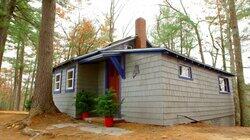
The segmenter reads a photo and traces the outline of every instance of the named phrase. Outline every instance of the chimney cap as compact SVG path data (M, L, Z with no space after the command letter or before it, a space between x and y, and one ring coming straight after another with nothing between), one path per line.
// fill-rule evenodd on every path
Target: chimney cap
M139 20L147 21L142 17L140 17L136 19L136 22Z

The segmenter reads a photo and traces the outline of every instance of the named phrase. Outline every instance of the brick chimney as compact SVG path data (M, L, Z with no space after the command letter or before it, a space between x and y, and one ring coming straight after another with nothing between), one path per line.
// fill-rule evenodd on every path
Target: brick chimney
M146 48L146 39L147 41L146 32L146 23L145 19L144 19L140 17L141 18L136 19L135 24L135 33L136 37L135 42L135 48Z

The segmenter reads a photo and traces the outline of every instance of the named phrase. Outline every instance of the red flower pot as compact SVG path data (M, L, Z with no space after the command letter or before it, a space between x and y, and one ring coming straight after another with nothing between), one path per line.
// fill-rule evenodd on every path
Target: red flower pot
M81 118L83 120L84 120L89 117L89 112L83 112Z
M105 117L104 121L104 125L107 127L112 127L114 123L113 117Z

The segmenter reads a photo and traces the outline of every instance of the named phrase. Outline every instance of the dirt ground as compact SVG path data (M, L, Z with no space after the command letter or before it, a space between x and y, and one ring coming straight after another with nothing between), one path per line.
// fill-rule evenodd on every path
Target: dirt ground
M57 140L78 140L82 139L101 140L157 140L161 139L172 140L181 140L185 139L190 140L244 140L250 140L250 128L244 127L225 127L213 126L201 123L181 125L171 126L160 126L129 123L124 122L115 124L115 127L121 128L127 130L132 131L132 133L119 136L112 136L104 134L98 134L86 132L77 129L73 127L67 127L54 129L45 134L34 137L23 135L15 126L11 128L7 128L6 124L12 123L25 118L28 115L25 113L13 113L9 112L5 113L0 112L0 140L30 140L28 139L42 140L50 139ZM41 130L46 130L47 127L53 124L66 123L78 123L82 121L71 119L65 115L59 115L57 116L43 116L35 119L32 123L32 129ZM100 119L96 121L90 123L98 125L102 125Z

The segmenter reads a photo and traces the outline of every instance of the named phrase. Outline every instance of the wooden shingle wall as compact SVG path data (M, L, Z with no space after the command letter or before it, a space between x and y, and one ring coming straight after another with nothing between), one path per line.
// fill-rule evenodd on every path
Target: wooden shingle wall
M141 53L139 54L127 54L125 63L126 79L121 82L121 95L124 100L121 111L122 116L128 121L133 122L145 123L150 124L167 125L192 122L181 115L190 117L199 121L204 120L208 120L230 116L234 114L233 94L219 94L218 73L181 61L169 56L163 55L159 53ZM193 79L191 80L183 79L179 78L178 69L179 64L191 66L193 75ZM138 65L140 73L133 77L136 70L136 65ZM232 119L228 119L227 123L234 123L233 116ZM232 91L231 81L230 79L230 85Z
M124 117L126 121L133 122L153 124L163 125L163 108L165 100L164 99L164 94L163 87L164 85L160 79L162 79L161 72L161 55L152 53L154 54L147 53L149 54L140 53L142 54L130 54L126 55L125 65L126 79L121 81L121 98L124 99L122 104L121 113L122 117ZM137 70L136 66L139 66L139 71Z
M77 82L78 76L77 78L78 70L77 72L78 66L77 64L72 64L59 69L54 72L53 76L54 78L54 74L58 73L56 72L61 72L62 76L61 85L61 92L59 93L55 93L54 90L54 85L53 88L53 92L52 90L53 95L53 99L56 105L60 111L68 114L73 117L75 117L75 98L77 86ZM74 91L66 91L66 72L69 67L75 67L75 84ZM54 79L53 82L54 84Z
M85 90L90 92L97 93L98 91L98 64L81 64L83 65L79 65L78 82L78 89L77 89L78 91Z
M106 78L105 80L106 76L105 78L106 68L106 64L103 60L103 62L98 63L98 91L97 92L100 96L100 94L104 94L105 90L105 84Z
M75 100L76 93L79 91L84 90L95 93L96 94L104 93L105 87L105 65L104 61L99 63L93 64L77 64L66 66L57 70L56 70L54 74L60 72L62 73L61 88L61 92L56 94L53 90L53 99L56 105L61 112L66 113L73 117L76 117ZM67 69L73 67L71 66L75 66L75 81L74 85L75 85L74 91L66 91L66 73ZM54 79L53 82L54 84Z
M180 116L181 115L187 116L194 119L199 121L203 120L207 120L229 116L232 116L234 113L234 106L233 97L232 93L230 94L221 94L219 91L218 77L220 74L197 66L183 61L178 60L172 57L166 55L162 55L162 69L163 83L165 83L164 89L164 93L166 101L164 104L164 125L192 122L190 120ZM192 71L192 80L183 79L178 77L178 65L183 64L191 67ZM230 77L229 79L231 92L232 92L232 84ZM234 123L233 119L227 123Z

